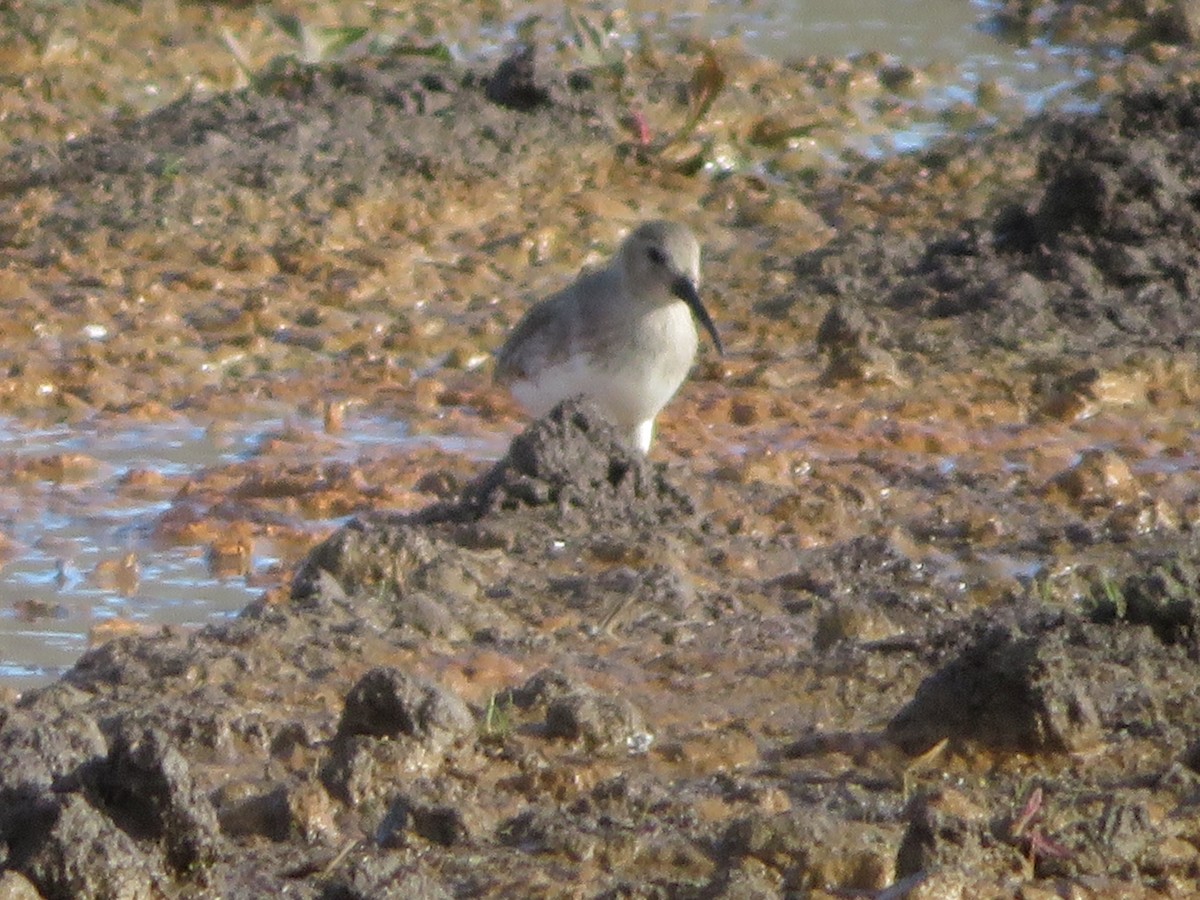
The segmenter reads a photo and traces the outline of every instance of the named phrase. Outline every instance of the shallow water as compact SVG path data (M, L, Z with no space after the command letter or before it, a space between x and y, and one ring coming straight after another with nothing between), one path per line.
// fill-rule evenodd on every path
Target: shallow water
M1082 108L1091 102L1078 91L1091 73L1078 54L1040 42L1021 47L1003 39L987 22L1001 4L979 0L861 0L849 3L832 0L735 0L711 5L690 17L695 31L716 37L739 35L752 51L784 61L813 56L841 57L870 52L881 53L901 63L917 67L938 66L950 69L944 84L933 85L923 101L937 111L956 103L976 103L979 89L986 84L1021 100L1027 112L1038 112L1052 105L1064 108ZM939 120L900 130L859 149L869 153L893 152L914 149L951 131L951 126Z
M881 136L872 136L854 148L870 156L917 149L955 128L937 114L957 104L975 104L984 87L1032 113L1049 108L1087 109L1095 102L1084 86L1093 74L1088 54L1037 40L1021 47L1001 36L989 22L1002 5L988 0L860 0L726 0L714 3L628 4L629 22L651 34L681 34L704 40L738 37L752 53L786 62L812 57L840 58L868 53L881 53L891 62L936 71L925 92L913 98L931 113L927 120L904 125ZM505 29L484 32L481 45L469 36L462 45L489 60L516 38L511 21ZM589 22L600 22L607 3L588 8ZM556 33L571 34L570 22L562 20Z
M1065 66L1056 72L1044 69L1053 58L1044 46L1036 43L1023 49L1003 40L987 22L1002 4L975 0L861 0L849 3L832 0L759 0L749 3L735 1L707 5L702 12L681 15L696 31L718 37L736 34L755 52L784 61L815 55L839 57L868 52L884 53L911 65L951 64L961 69L964 85L992 78L1026 88L1048 83L1069 73Z
M263 591L253 576L278 564L269 541L255 540L250 577L221 577L213 572L202 546L165 546L153 536L153 526L187 478L207 468L234 464L257 456L263 438L289 426L320 430L320 424L280 418L208 427L187 421L120 426L87 424L28 430L9 420L0 420L0 458L15 475L0 485L0 532L10 541L0 576L0 682L20 689L49 681L74 663L88 645L88 630L119 619L146 625L197 626L234 614ZM338 437L325 437L322 461L351 461L433 442L450 452L487 456L492 449L468 440L414 437L403 424L376 417L362 417ZM131 491L122 485L130 472L155 472L165 477L161 490ZM41 472L36 462L61 454L73 462ZM123 579L121 561L131 553L137 559L137 574ZM315 532L335 527L340 519L306 522Z

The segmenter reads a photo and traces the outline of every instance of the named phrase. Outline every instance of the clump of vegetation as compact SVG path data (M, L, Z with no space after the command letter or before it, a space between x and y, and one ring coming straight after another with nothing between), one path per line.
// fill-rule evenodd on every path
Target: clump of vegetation
M674 127L655 127L648 117L641 90L631 82L629 60L632 53L615 35L615 23L609 20L602 28L586 17L568 10L567 19L570 30L567 45L576 56L580 66L596 79L607 82L621 97L628 111L623 124L633 135L633 149L643 161L656 161L678 170L690 173L697 171L712 157L712 140L704 140L693 146L687 146L725 88L727 77L725 69L712 49L706 49L693 72L688 91L688 107L684 122ZM639 39L644 45L652 39L643 33Z
M421 47L404 41L394 35L372 31L364 26L317 26L304 22L296 15L263 9L260 13L287 41L291 49L275 56L260 70L254 69L249 52L228 28L223 29L222 38L238 67L242 87L251 86L263 91L275 88L282 82L294 80L298 69L307 69L339 62L358 56L394 54L427 56L447 60L451 55L448 47L440 42Z
M1133 574L1121 580L1107 573L1099 577L1085 603L1086 612L1093 621L1104 623L1124 622L1129 624L1149 626L1164 643L1193 643L1196 639L1197 604L1200 600L1200 571L1185 561L1177 560L1172 563L1156 566L1147 571Z
M485 739L502 741L512 734L514 728L513 713L513 701L510 693L506 692L502 694L492 694L484 711L483 718L480 724L480 735Z

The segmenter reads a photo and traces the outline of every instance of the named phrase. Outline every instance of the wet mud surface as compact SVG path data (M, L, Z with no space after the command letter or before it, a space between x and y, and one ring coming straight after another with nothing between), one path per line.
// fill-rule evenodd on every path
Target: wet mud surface
M101 642L58 682L0 704L0 886L17 896L72 897L758 897L1188 897L1200 882L1199 454L1196 296L1200 283L1200 94L1177 46L1151 78L1116 88L1100 113L1024 120L901 158L817 166L788 135L821 111L816 99L839 67L827 61L779 67L685 47L637 66L617 90L594 71L513 58L498 74L399 53L321 66L278 65L253 86L98 125L73 142L14 142L0 164L0 297L9 320L0 349L0 408L27 421L246 417L287 404L342 430L362 408L434 435L503 436L504 456L492 463L432 448L356 462L323 460L320 433L276 434L276 455L189 476L153 527L163 541L195 544L236 570L257 540L291 542L285 564L236 620L192 632L165 629ZM590 408L572 403L531 424L489 386L488 355L530 301L609 252L622 229L652 215L683 218L703 235L706 296L730 355L705 357L663 416L650 459L632 452ZM674 145L659 143L714 89L713 117ZM742 145L752 164L714 171L723 140ZM319 536L303 523L336 516L352 520Z

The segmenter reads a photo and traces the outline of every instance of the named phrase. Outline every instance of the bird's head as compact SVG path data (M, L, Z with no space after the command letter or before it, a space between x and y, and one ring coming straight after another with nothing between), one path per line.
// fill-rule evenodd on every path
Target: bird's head
M633 294L682 300L709 333L719 353L723 354L723 347L718 332L699 295L700 273L700 247L692 231L684 225L663 221L652 221L641 225L624 241L620 253L620 260L629 289Z

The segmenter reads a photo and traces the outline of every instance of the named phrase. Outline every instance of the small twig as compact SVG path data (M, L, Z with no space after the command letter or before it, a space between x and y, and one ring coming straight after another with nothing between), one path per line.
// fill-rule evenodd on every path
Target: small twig
M1020 815L1016 818L1010 826L1010 833L1013 838L1020 838L1025 831L1036 819L1041 811L1043 803L1043 793L1041 787L1036 787L1031 792Z
M1022 846L1031 864L1035 864L1039 858L1051 858L1064 859L1072 856L1072 851L1064 845L1054 840L1045 834L1039 823L1044 806L1044 796L1041 788L1037 787L1031 791L1020 814L1015 818L1010 826L1010 836Z
M329 875L341 865L353 850L360 842L361 838L354 838L349 841L321 871L322 877Z

